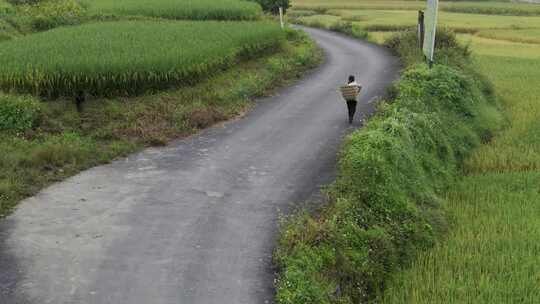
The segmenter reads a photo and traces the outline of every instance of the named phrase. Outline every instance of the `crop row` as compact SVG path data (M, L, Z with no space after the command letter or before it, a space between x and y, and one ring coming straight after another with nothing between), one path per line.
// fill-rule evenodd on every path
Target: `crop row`
M185 21L124 21L87 24L74 27L66 27L28 36L0 44L0 89L27 92L44 96L73 95L82 91L96 95L110 95L139 93L149 89L166 87L172 85L193 83L220 69L233 65L243 56L251 56L270 48L278 47L285 37L278 25L265 22L225 22L211 21L207 22Z
M88 12L92 15L107 16L142 16L159 17L171 19L202 20L250 20L257 19L261 13L261 8L257 3L244 0L113 0L84 0L83 4L88 8Z

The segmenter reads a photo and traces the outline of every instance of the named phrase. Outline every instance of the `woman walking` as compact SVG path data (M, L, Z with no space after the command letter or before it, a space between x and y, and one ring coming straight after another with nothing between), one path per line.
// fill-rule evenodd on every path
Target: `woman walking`
M357 88L356 93L355 95L354 93L354 98L350 97L347 98L346 101L348 109L349 121L350 125L351 123L352 125L357 105L357 96L361 89L361 86L355 81L355 77L352 75L348 77L348 82L347 86Z

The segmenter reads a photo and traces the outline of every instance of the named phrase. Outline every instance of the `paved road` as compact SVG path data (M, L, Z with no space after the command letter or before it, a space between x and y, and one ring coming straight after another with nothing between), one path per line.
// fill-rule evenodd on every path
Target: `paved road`
M278 214L291 208L291 203L307 199L333 178L336 156L343 135L351 130L346 121L346 108L339 100L336 89L351 74L355 74L366 87L359 110L365 115L373 110L372 100L383 93L386 86L397 77L398 62L381 48L321 30L307 30L326 52L326 62L297 84L281 91L279 95L265 99L245 118L212 129L164 148L149 149L113 163L86 171L64 182L56 184L23 202L12 216L0 221L0 303L62 304L67 303L126 304L243 304L271 303L273 296L273 274L271 255L275 239Z

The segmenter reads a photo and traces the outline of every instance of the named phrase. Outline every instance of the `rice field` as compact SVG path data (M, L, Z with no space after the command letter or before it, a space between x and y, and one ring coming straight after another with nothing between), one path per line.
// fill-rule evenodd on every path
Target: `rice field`
M88 9L89 15L122 16L141 16L158 17L172 19L201 20L251 20L259 18L261 14L261 7L256 3L251 1L241 0L113 0L85 0L83 2Z
M492 40L480 38L473 38L471 45L477 54L477 66L495 85L507 112L508 117L512 125L488 144L481 147L469 158L466 164L466 170L471 174L481 174L485 172L517 172L536 171L540 170L540 117L540 106L537 101L540 93L540 45L503 42L502 44L496 40Z
M273 47L278 47L284 38L284 33L277 24L264 22L229 22L225 23L216 21L201 22L183 21L121 21L95 23L72 27L64 27L5 42L0 45L0 88L49 96L72 95L80 91L97 95L128 94L175 84L188 84L193 83L209 74L230 66L243 56L251 56Z
M294 0L294 6L295 10L307 10L316 11L320 13L330 9L342 9L383 10L411 10L415 11L425 8L425 1L407 1L385 0L380 1L364 0ZM498 15L508 15L529 16L540 15L540 6L533 4L524 4L516 5L515 3L494 1L458 1L456 2L452 1L446 2L440 2L441 11L477 14Z
M540 237L540 172L515 172L508 174L491 173L466 177L448 195L446 207L453 216L456 223L447 239L419 257L407 271L398 274L382 302L386 304L401 304L405 303L426 304L438 303L459 304L464 303L495 304L518 303L534 304L540 302L540 254L540 245L537 241Z
M323 14L319 14L311 16L299 17L300 21L307 24L322 20L326 22L342 20L352 22L370 31L392 31L414 27L417 23L418 11L406 10L355 10L329 9ZM471 14L440 12L440 24L459 32L474 33L482 30L497 29L540 29L540 17L501 16L489 15L475 15Z
M521 58L526 59L530 59L533 61L540 58L540 45L534 44L514 42L503 40L487 38L484 38L477 35L464 34L459 36L460 41L465 44L469 44L476 54L480 55L478 61L486 56L494 56L502 59L505 57L511 57L515 59Z
M510 30L487 30L478 32L477 35L478 36L486 38L490 38L494 40L503 40L507 41L525 43L540 44L540 29L520 30L516 30L512 29Z

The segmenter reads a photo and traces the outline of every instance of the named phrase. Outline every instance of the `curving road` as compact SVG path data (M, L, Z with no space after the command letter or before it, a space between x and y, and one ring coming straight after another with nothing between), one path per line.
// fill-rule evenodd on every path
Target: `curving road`
M24 201L13 215L0 221L0 303L62 304L67 303L126 304L248 304L272 302L274 275L271 260L279 213L289 209L292 203L308 199L333 178L337 152L343 136L351 130L346 120L346 110L335 89L354 73L365 88L359 108L362 116L373 112L373 100L384 92L384 88L397 77L398 61L384 50L376 46L322 30L306 29L326 52L326 63L297 84L281 91L279 95L262 100L256 108L243 119L210 129L196 136L176 142L165 148L149 149L121 160L86 171L64 182L53 185L31 198Z

